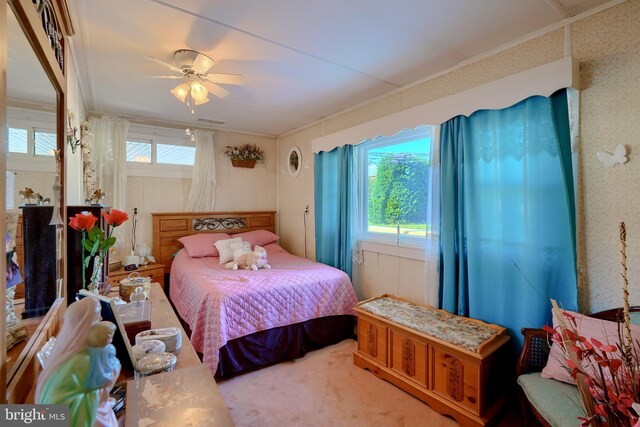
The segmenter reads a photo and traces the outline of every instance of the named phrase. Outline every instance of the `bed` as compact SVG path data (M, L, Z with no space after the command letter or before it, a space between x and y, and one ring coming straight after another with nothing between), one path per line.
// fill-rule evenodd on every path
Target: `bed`
M348 276L340 270L289 254L274 241L265 245L271 269L232 271L219 264L219 258L209 256L194 258L181 248L180 237L200 233L226 233L231 235L262 230L275 232L275 212L220 212L216 213L195 213L153 214L154 228L154 253L170 275L169 286L170 299L178 314L191 330L191 341L197 351L202 354L204 362L218 378L228 377L247 370L302 356L311 351L354 336L354 308L357 300Z

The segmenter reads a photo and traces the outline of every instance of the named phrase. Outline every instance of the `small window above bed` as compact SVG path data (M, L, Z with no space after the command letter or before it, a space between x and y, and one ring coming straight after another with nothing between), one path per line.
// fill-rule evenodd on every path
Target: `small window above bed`
M133 162L147 164L151 164L152 160L152 141L131 141L127 140L126 143L126 160L129 162Z
M136 176L148 176L182 178L191 178L195 161L195 144L183 135L185 131L177 132L172 129L150 128L138 125L132 125L126 140L127 175Z
M147 164L155 164L178 165L193 166L195 161L195 147L184 145L155 143L151 140L126 140L126 158L128 162Z

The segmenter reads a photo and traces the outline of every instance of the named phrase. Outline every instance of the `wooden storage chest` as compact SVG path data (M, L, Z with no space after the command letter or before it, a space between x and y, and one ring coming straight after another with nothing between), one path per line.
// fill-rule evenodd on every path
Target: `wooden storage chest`
M387 294L359 303L356 309L358 316L358 347L353 356L355 365L369 370L377 376L390 382L424 401L441 414L452 416L461 426L483 426L491 424L506 399L508 380L511 376L506 345L510 338L503 327L453 315L444 311L414 304Z

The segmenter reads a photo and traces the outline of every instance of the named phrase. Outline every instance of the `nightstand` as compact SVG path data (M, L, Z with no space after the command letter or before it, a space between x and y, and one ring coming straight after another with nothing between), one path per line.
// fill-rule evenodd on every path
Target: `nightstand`
M126 279L130 274L135 272L139 273L141 277L150 277L153 282L159 283L164 291L164 264L152 263L145 266L139 266L138 270L126 271L123 268L110 272L108 276L108 282L111 287L115 287L119 286L120 280Z

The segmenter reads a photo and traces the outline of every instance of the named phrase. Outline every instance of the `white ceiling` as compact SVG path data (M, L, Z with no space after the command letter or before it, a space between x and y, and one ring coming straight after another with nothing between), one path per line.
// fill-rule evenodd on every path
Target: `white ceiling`
M265 0L69 0L77 33L72 42L77 59L83 95L90 111L176 122L193 123L199 118L226 122L220 128L272 135L279 135L458 64L470 58L602 4L607 0ZM173 51L185 48L198 50L217 60L211 72L244 74L245 86L224 86L231 92L227 98L219 99L211 95L211 102L197 108L195 118L168 91L178 84L176 80L148 79L144 76L166 75L168 70L142 57L152 56L171 63Z

